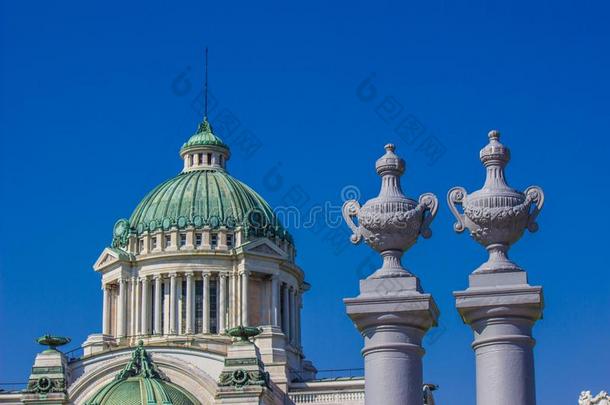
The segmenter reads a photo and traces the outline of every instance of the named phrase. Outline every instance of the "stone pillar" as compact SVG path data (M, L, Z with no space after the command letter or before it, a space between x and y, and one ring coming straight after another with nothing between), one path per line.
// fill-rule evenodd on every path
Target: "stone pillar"
M241 274L241 326L248 326L248 280L249 272L244 270Z
M422 358L423 354L422 339L429 328L436 325L439 312L431 295L423 292L417 277L402 267L401 260L404 251L415 244L420 234L425 237L431 236L429 225L435 216L438 204L436 197L429 193L421 195L418 202L405 196L400 188L400 176L404 173L405 161L395 155L393 145L386 145L386 154L376 161L377 174L383 179L379 197L369 200L362 208L356 200L345 201L342 214L352 231L351 242L357 243L364 239L369 246L381 254L383 261L382 267L360 283L360 293L357 297L344 299L347 313L364 338L364 348L362 352L365 364L365 405L421 405L423 401L422 386L423 365ZM358 227L353 220L353 216L358 218ZM379 221L380 215L387 220Z
M219 276L219 281L218 285L219 293L218 319L218 333L221 334L225 332L226 326L226 300L227 278L226 274L222 273Z
M155 283L154 284L155 291L154 302L155 302L154 309L155 310L154 317L154 335L163 335L162 326L162 279L161 275L155 275L154 278Z
M210 294L209 283L210 273L202 273L203 283L203 308L202 321L203 325L202 329L202 333L207 334L210 332Z
M194 317L195 313L194 309L194 285L193 280L194 274L190 272L186 274L186 334L194 334Z
M142 298L142 316L141 323L142 321L141 332L144 335L150 335L150 307L149 284L147 275L141 278Z
M279 326L280 324L279 292L279 275L273 275L271 279L271 324L274 326Z
M289 309L290 307L289 314L290 314L289 319L289 340L291 344L295 345L296 329L296 308L295 297L296 293L294 287L289 287Z
M119 290L117 310L117 337L126 337L126 317L125 319L126 311L126 279L119 279L118 282L119 286Z
M508 250L521 236L527 228L533 233L539 228L535 220L544 203L544 192L538 187L532 186L521 192L512 189L506 182L504 171L510 157L510 150L499 142L500 134L496 130L488 133L489 143L480 152L480 159L486 169L486 179L482 189L468 195L463 187L455 187L448 192L448 203L457 220L453 227L457 233L468 229L475 240L486 248L489 254L488 260L476 269L469 277L469 287L464 291L454 292L457 308L464 322L472 327L474 334L473 348L476 356L477 405L536 405L535 388L532 329L536 321L542 317L543 301L542 288L529 285L526 272L508 257ZM463 205L463 214L458 211L458 205Z
M176 284L177 274L173 272L170 276L170 281L169 314L169 334L177 334L177 292L176 290L177 286Z
M176 280L176 301L175 305L176 317L176 334L182 334L183 328L183 323L184 321L182 317L182 305L185 305L184 300L182 286L182 277L177 275Z
M282 288L283 293L282 306L283 310L282 315L282 329L288 340L289 336L289 298L289 291L287 285L283 283Z
M130 321L129 334L131 336L136 336L136 313L135 298L135 294L137 283L137 278L132 276L129 280L130 287L129 302Z
M102 288L103 294L103 316L102 335L110 335L110 293L108 284L103 284Z
M138 278L136 278L135 296L134 305L135 303L136 318L135 320L136 326L135 334L140 336L141 332L141 296L140 294L141 290L140 286L140 282Z

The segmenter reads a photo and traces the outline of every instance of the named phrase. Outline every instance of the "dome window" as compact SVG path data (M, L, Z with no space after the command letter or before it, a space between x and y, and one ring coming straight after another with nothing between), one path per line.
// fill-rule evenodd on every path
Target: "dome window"
M144 250L144 239L142 238L140 238L138 242L138 251L141 252Z
M154 235L151 239L151 250L153 250L157 248L157 237L155 236Z
M212 155L211 153L207 153L207 165L211 165L212 163Z
M211 248L214 249L217 247L218 243L218 234L216 233L211 233L210 238L211 244Z
M195 234L195 244L197 247L201 247L202 245L202 233L199 232Z
M165 237L165 248L170 247L171 245L171 235L166 234Z
M181 233L180 236L180 246L183 247L186 245L187 237L186 233Z
M226 242L227 248L231 249L233 246L233 236L235 236L231 233L227 233L226 238Z
M203 163L203 153L198 153L198 164L200 167Z

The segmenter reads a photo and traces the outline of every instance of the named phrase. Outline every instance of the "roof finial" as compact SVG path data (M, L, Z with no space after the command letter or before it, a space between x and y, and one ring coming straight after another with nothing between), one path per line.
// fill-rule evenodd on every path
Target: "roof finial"
M208 49L206 46L205 51L205 72L204 93L204 121L207 121L208 109Z

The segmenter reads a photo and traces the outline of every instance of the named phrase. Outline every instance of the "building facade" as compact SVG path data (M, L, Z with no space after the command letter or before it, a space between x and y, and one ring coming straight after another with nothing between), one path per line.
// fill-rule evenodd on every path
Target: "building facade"
M159 403L215 404L220 403L317 404L361 404L364 397L363 379L316 380L316 367L305 358L301 342L301 322L302 296L309 288L304 272L295 262L295 246L289 233L282 227L269 204L251 188L230 175L227 168L231 150L215 133L205 118L195 133L179 150L184 163L182 172L153 189L134 210L130 218L118 220L114 226L112 243L102 251L93 268L100 275L103 306L99 333L90 335L82 345L82 355L70 359L56 348L60 338L48 336L40 342L51 346L37 356L27 389L22 392L0 392L0 403L122 404ZM256 333L244 339L228 336L227 330L251 330L256 327Z

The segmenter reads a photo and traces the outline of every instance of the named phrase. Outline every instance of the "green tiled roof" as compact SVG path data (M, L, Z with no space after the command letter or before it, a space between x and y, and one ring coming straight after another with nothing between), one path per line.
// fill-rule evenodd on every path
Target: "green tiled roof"
M275 236L282 238L290 238L278 220L268 203L250 187L221 170L207 169L180 173L175 177L164 182L151 191L137 206L126 225L131 233L141 234L146 231L167 230L174 228L182 229L191 226L198 228L206 226L217 228L221 226L231 229L242 226L248 232L258 235Z
M156 366L149 357L141 342L139 346L135 349L129 362L113 381L103 387L88 400L84 405L199 405L198 401L190 394L161 376Z
M229 149L227 145L217 136L213 132L212 128L206 118L202 123L199 124L197 131L181 148L181 152L185 151L185 150L200 146L215 146L227 149Z

